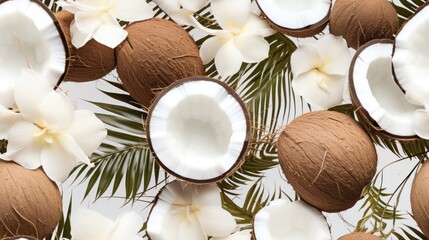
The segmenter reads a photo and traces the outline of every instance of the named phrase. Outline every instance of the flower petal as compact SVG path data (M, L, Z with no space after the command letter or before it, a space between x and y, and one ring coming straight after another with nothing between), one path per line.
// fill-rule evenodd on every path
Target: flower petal
M248 36L249 35L255 35L265 37L271 36L277 32L271 28L267 21L252 13L251 13L248 18L243 27L241 31L244 35Z
M315 45L311 44L307 44L300 46L292 53L291 58L291 65L292 73L295 78L299 77L300 75L312 70L316 69L321 63L321 61L322 61Z
M236 229L237 225L232 215L227 211L218 206L219 207L206 207L201 209L199 213L199 220L204 231L208 236L220 237L224 237L228 236Z
M102 1L97 0L85 1L74 1L69 0L65 1L60 1L56 2L57 5L65 10L75 14L79 12L86 11L95 11L99 9Z
M14 94L17 105L24 118L32 120L39 120L42 116L41 117L40 105L44 99L50 92L54 91L52 87L40 74L32 70L28 69L24 69L21 74L20 78L16 82Z
M197 208L201 208L213 206L214 207L218 207L222 205L220 194L220 192L216 184L211 184L207 185L201 186L195 188L191 194L192 198L192 203L193 207Z
M251 239L251 235L249 231L239 231L241 232L237 232L230 236L225 238L217 238L215 237L210 239L213 240L249 240Z
M118 46L121 42L125 40L128 34L128 32L122 28L116 20L116 19L113 18L106 21L97 29L93 35L93 38L98 42L113 49L114 48Z
M70 135L65 134L59 137L59 143L63 149L64 151L68 153L68 155L73 156L74 161L79 161L84 163L92 167L93 165L90 161L89 157L88 157L82 149Z
M41 166L41 162L40 157L42 149L42 146L33 135L40 131L33 123L25 121L19 121L13 125L8 134L8 143L7 152L4 154L6 158L14 160L15 162L28 169L36 169Z
M77 28L75 22L76 21L73 21L70 28L72 40L72 45L77 48L80 48L84 46L88 41L92 39L92 32L86 33L80 32Z
M208 63L215 58L216 55L219 50L224 44L224 42L221 37L215 36L204 41L200 49L200 55L202 59L204 64L206 64Z
M136 21L148 19L153 17L154 13L152 9L146 1L138 0L120 0L122 1L118 1L113 10L115 17L122 20L127 21Z
M73 168L77 166L77 163L73 154L71 154L58 143L54 142L54 143L45 145L41 153L41 162L43 169L48 177L52 180L58 183L62 183L66 180Z
M196 26L193 16L193 12L191 12L185 9L180 9L176 11L173 11L168 14L171 19L178 24L184 26L192 26L196 27Z
M243 57L243 62L250 63L256 63L260 62L269 57L270 44L262 37L254 36L250 36L246 37L240 37L236 39L235 43L240 52Z
M85 240L103 239L107 239L109 232L112 228L114 224L113 221L103 216L96 212L86 209L82 208L75 212L71 216L71 231L72 239Z
M119 216L115 222L115 224L112 230L109 234L109 236L107 240L126 240L131 239L137 236L138 233L143 226L144 222L142 218L137 213L133 212L127 212L129 213L124 213Z
M406 97L409 102L415 105L420 106L425 106L426 99L429 99L429 91L428 87L424 84L410 84L406 93Z
M178 10L181 8L180 5L180 0L152 0L153 2L157 4L159 8L160 8L165 12L168 14L170 14L170 13Z
M75 14L74 20L74 24L77 30L82 33L93 33L96 29L100 27L102 23L99 12L77 12L79 13ZM71 32L71 33L73 37L74 31Z
M324 74L316 70L300 75L292 80L292 86L295 93L303 97L305 101L314 106L321 109L327 109L343 102L343 93L345 81L345 77L341 78Z
M183 221L180 223L178 235L178 240L204 240L208 238L208 237L204 232L197 218L191 218L193 219L188 219Z
M196 12L200 10L206 5L207 5L208 1L206 0L180 0L180 4L181 4L183 8L189 10L193 12Z
M0 139L6 139L9 131L15 123L21 119L21 117L19 113L16 113L0 105Z
M215 64L220 76L225 77L231 76L239 71L243 61L242 55L235 45L233 40L230 41L226 43L220 48L215 57Z
M86 110L75 110L75 116L74 120L66 131L76 142L85 153L87 156L91 156L91 155L100 145L102 141L107 135L107 131L105 127L103 122L97 118L93 112Z
M425 139L429 139L429 114L426 110L420 109L414 113L414 126L416 134L420 137Z
M346 76L349 70L351 61L352 59L352 55L349 49L345 40L341 37L330 35L326 35L317 41L317 51L319 52L322 62L322 66L321 71L322 71L328 74L334 75L341 75Z
M245 23L250 13L251 0L212 0L211 7L212 12L215 18L221 27L226 30L239 30Z
M46 124L51 128L56 129L63 129L70 125L74 118L74 108L71 102L65 94L52 90L51 92L46 95L46 96L39 105L41 113L42 121Z

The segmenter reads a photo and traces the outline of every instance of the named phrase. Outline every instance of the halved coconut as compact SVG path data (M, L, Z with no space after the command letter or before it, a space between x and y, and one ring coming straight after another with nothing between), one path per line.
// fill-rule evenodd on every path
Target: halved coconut
M17 237L4 238L1 240L37 240L36 238L24 236L15 236Z
M234 172L241 164L249 144L249 140L251 136L249 116L244 103L241 99L227 84L215 79L199 77L197 78L189 78L177 81L164 90L155 101L150 109L147 124L147 130L149 143L156 160L166 171L180 179L195 183L206 183L222 180Z
M331 0L257 0L256 2L263 13L273 26L280 32L295 37L310 37L322 32L328 23L331 10Z
M429 28L427 27L429 23L429 3L427 3L419 8L415 14L404 24L395 39L393 56L392 59L393 70L396 82L406 93L410 92L416 98L421 98L429 92L429 87L427 83L427 76L429 76L429 71L428 67L429 61L429 51L426 45L429 40Z
M57 86L61 82L64 77L68 67L68 50L66 41L63 33L53 13L41 2L37 0L1 0L0 5L0 78L2 83L1 87L12 87L21 72L22 68L30 68L42 74L53 86Z
M332 239L327 221L320 211L301 200L293 202L281 199L272 202L266 207L262 209L255 215L253 223L253 233L256 240L282 240L286 239L301 240L330 240Z
M361 47L357 52L352 61L349 77L350 79L349 88L352 101L361 117L364 118L375 131L386 137L401 140L414 140L419 138L415 135L414 124L414 112L419 108L409 102L404 94L395 82L391 71L392 57L393 41L387 39L383 40L374 40Z

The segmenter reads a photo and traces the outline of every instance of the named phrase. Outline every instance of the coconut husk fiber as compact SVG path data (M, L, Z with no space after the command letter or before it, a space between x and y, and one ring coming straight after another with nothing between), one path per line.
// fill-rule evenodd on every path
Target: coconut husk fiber
M37 239L42 239L53 232L60 220L62 215L62 200L60 192L56 184L49 179L41 169L33 170L26 169L12 162L0 160L0 238L19 236L24 236L33 237Z
M376 173L377 157L375 147L367 133L356 121L347 115L331 111L317 111L302 115L290 123L281 134L277 144L280 164L287 179L301 198L318 209L327 212L339 212L351 208L360 199L363 188L369 184Z
M133 98L143 106L149 108L156 95L158 94L165 88L175 81L189 77L205 76L204 66L200 57L198 48L195 42L189 34L179 25L171 21L155 18L147 20L133 23L126 27L129 34L127 40L122 43L116 50L118 75L124 86Z
M399 28L399 23L396 11L390 2L386 0L337 0L332 9L332 12L330 18L330 32L337 36L343 36L347 42L349 47L357 49L362 45L374 39L393 39Z
M67 43L70 50L70 66L65 78L64 81L79 82L84 82L97 80L105 76L116 68L116 61L114 49L108 47L92 39L82 47L78 49L73 46L71 42L70 26L74 18L72 13L65 11L60 11L55 14L66 37Z
M357 233L351 233L343 236L338 239L339 240L383 240L382 238L375 236L369 233L359 233L355 232Z
M428 196L429 192L429 163L426 159L426 162L422 166L415 178L412 185L411 194L411 203L412 213L416 222L427 238L429 235L429 200Z

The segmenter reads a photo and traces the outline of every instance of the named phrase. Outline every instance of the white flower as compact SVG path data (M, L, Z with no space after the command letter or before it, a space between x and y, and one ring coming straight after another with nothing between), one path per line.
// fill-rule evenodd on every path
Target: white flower
M139 240L143 239L137 235L144 223L143 219L138 214L134 212L123 213L117 218L115 222L107 218L92 210L82 208L72 214L71 219L71 230L72 240Z
M69 99L63 94L52 89L48 82L42 78L40 74L31 70L27 69L22 72L21 76L16 82L14 90L14 97L19 115L14 122L0 122L0 129L11 128L7 132L7 138L8 142L7 151L4 155L6 159L11 159L26 168L31 169L35 169L42 166L49 178L59 183L65 181L71 170L76 166L79 160L91 166L90 161L88 157L98 148L107 133L103 123L92 112L85 110L81 110L75 111Z
M251 240L251 236L250 231L239 231L241 232L237 232L228 237L224 238L213 238L210 240Z
M87 42L93 38L98 42L112 48L114 48L120 44L126 38L128 34L119 24L117 18L126 21L137 21L151 18L154 14L152 9L145 0L63 0L57 2L57 4L75 15L74 21L73 21L71 26L72 44L77 48L84 46Z
M6 139L7 137L7 133L12 126L16 122L20 119L20 115L14 110L16 110L16 106L13 95L13 88L2 88L4 89L0 89L0 140L2 139Z
M195 185L182 183L175 181L167 185L164 190L160 193L159 198L150 215L147 225L147 231L152 240L162 240L166 239L171 240L191 239L193 240L206 239L210 236L215 237L227 237L236 229L237 225L232 215L227 211L223 209L219 192L216 184L212 184L197 186Z
M193 19L197 26L208 33L215 36L206 40L201 47L200 54L202 59L205 64L214 59L217 70L222 77L228 77L238 72L243 62L248 63L256 63L266 59L269 55L270 44L264 38L276 33L270 27L268 23L255 14L251 12L251 0L213 0L211 4L211 9L214 16L222 30L214 30L206 28Z
M345 83L347 78L352 56L348 48L345 40L341 37L336 37L332 35L327 35L319 39L315 44L311 43L302 45L291 55L291 66L293 75L292 86L295 93L302 97L310 104L321 109L327 109L343 102L343 94Z
M199 11L201 9L208 3L208 0L153 0L170 18L180 25L185 25L194 26L194 21L191 20L195 12Z

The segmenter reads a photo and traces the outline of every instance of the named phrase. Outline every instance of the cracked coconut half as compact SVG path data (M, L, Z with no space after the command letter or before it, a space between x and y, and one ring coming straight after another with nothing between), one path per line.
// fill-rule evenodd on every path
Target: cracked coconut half
M64 35L59 26L58 22L52 12L41 2L37 0L2 0L0 3L0 30L1 34L0 55L0 73L2 88L12 88L15 80L20 75L22 68L30 68L42 74L54 86L58 85L63 79L68 67L67 56L68 58L68 50Z
M269 21L274 28L283 33L295 37L311 37L323 31L328 23L331 10L331 0L257 0L257 3L263 14Z
M427 3L419 8L415 14L407 20L407 21L402 27L395 39L392 63L395 79L398 84L407 94L410 100L423 106L427 100L427 93L429 93L429 88L427 84L427 77L429 74L429 68L427 67L429 63L429 49L425 46L429 39L429 28L427 27L429 23L429 3Z
M251 134L249 116L244 103L238 95L226 84L216 79L200 77L196 78L189 78L177 81L164 90L155 101L150 110L147 124L148 140L153 153L158 162L165 170L179 179L195 183L205 183L219 181L232 174L241 164L249 144Z
M255 216L253 224L254 236L256 240L282 240L286 239L301 240L332 240L330 230L326 219L320 211L301 200L293 202L281 199L272 202L266 207L260 210Z
M415 133L414 126L414 112L419 108L407 101L407 98L395 82L391 71L392 57L393 41L387 39L383 40L374 40L364 45L358 50L352 61L349 77L350 79L350 93L352 101L361 117L365 120L374 131L386 137L401 140L413 140L418 138Z

